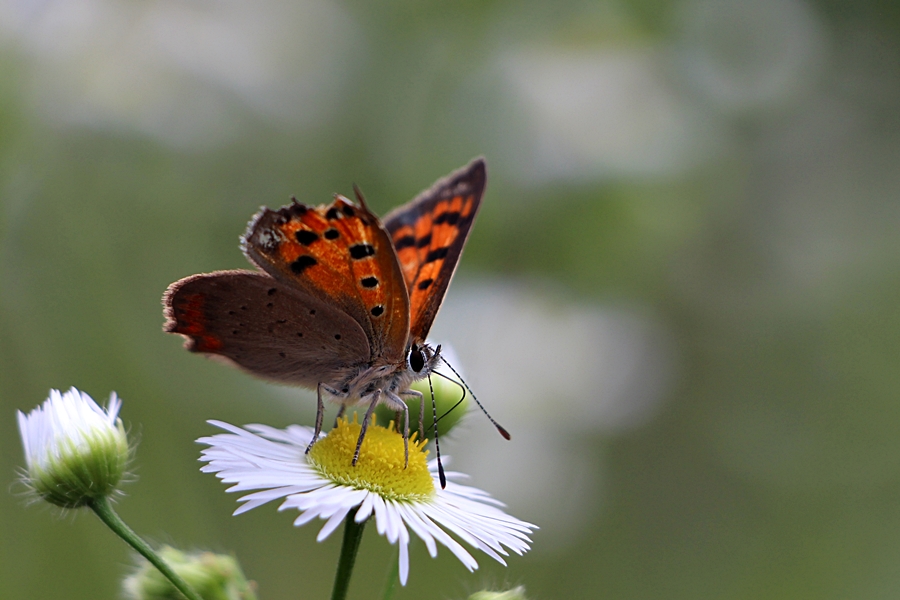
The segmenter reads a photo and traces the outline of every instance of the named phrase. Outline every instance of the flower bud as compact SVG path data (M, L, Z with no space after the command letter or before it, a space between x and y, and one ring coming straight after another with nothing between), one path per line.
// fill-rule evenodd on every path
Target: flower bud
M52 504L65 508L77 508L93 500L112 494L124 475L130 454L126 433L118 414L121 402L113 391L106 409L102 409L87 394L73 388L64 393L52 389L46 401L26 415L19 411L17 417L26 459L26 468L22 479L33 493Z
M180 576L205 600L254 600L256 597L251 583L247 581L235 557L209 552L187 552L168 546L163 546L158 552L165 562ZM147 561L142 558L136 571L124 580L123 587L127 598L131 600L167 600L183 598L169 580Z
M470 394L464 388L452 371L442 365L437 369L442 374L432 373L430 377L431 387L427 378L416 381L409 387L423 394L424 402L424 412L423 425L425 438L430 439L434 437L433 424L435 411L439 419L438 430L440 435L445 435L457 424L468 411ZM420 405L423 404L416 398L405 397L409 412L410 434L418 430ZM385 427L392 420L396 420L397 416L395 412L381 404L376 410L377 422ZM440 353L454 364L458 362L451 348L445 344ZM396 424L398 431L404 430L402 420ZM432 388L434 392L434 410L431 404ZM453 381L448 380L444 375L451 377Z

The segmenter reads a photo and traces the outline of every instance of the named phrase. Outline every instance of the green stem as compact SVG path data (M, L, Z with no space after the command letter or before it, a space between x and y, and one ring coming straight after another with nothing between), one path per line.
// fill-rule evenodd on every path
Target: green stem
M88 505L109 528L151 563L189 600L203 600L160 556L123 521L113 509L108 497L102 497L91 501Z
M393 556L392 564L385 584L385 588L382 596L382 600L392 600L399 578L399 552L395 552Z
M366 522L356 523L355 519L356 509L349 512L346 518L342 546L332 594L332 600L345 600L348 591L350 579Z

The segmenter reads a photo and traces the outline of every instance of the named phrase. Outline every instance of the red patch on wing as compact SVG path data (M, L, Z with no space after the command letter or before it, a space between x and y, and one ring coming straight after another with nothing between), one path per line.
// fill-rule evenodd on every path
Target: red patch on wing
M189 336L192 341L190 351L213 353L222 349L224 345L222 340L206 330L206 317L204 309L205 301L205 295L198 293L184 296L183 302L173 307L175 322L175 326L169 331Z

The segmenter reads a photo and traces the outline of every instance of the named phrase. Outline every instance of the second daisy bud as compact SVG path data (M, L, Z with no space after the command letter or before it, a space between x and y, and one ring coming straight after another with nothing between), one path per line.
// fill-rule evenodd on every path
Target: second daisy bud
M256 600L253 584L247 581L236 559L232 556L207 552L187 552L166 545L159 550L159 555L205 600ZM182 597L170 581L145 560L141 560L138 569L124 581L123 587L129 600L158 600Z

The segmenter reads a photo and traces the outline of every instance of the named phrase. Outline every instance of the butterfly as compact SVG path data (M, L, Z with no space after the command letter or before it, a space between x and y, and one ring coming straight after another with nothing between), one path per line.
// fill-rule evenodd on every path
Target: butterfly
M371 212L357 189L358 205L336 193L332 204L312 207L294 200L277 211L263 207L251 220L241 242L243 253L259 270L230 270L190 276L170 285L164 295L165 331L184 336L186 350L213 356L263 379L317 389L317 412L314 441L320 436L324 411L323 394L341 404L340 415L348 405L368 406L353 460L355 466L371 415L379 403L404 414L404 440L408 453L409 417L405 399L424 400L421 393L410 388L410 383L428 376L440 362L440 345L433 349L425 340L442 303L481 204L486 182L486 163L480 158L442 179L408 203L390 212L382 221Z

